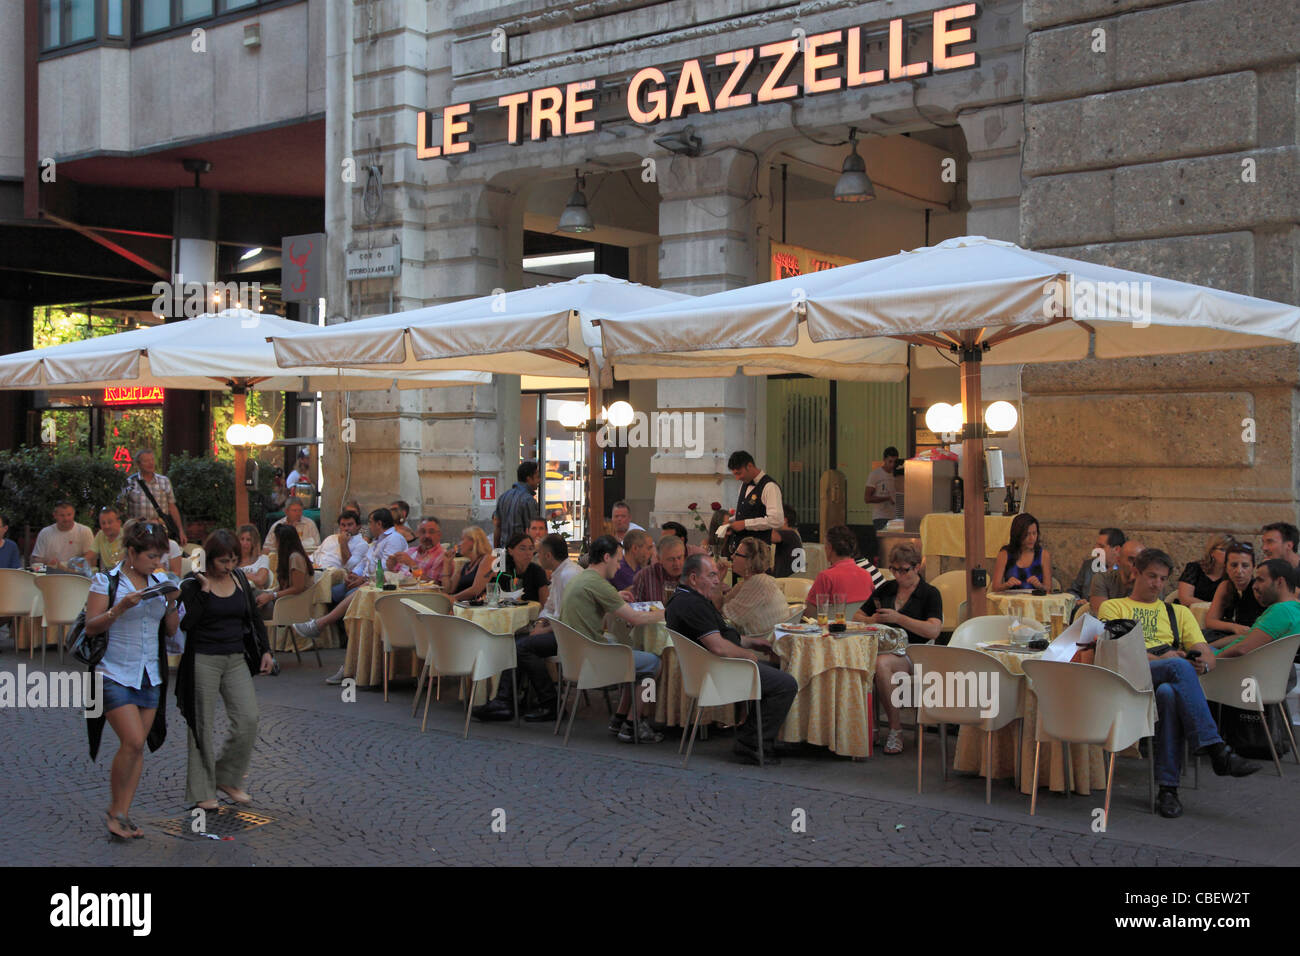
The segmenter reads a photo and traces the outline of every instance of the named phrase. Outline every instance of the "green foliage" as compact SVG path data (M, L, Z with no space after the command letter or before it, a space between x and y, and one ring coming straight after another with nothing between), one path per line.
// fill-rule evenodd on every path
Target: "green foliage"
M192 518L213 520L218 527L233 527L235 518L234 471L232 463L205 456L197 457L182 454L171 457L167 473L177 497L183 516L187 521Z
M212 406L212 427L213 445L218 459L233 463L234 449L225 439L226 430L233 422L233 395L227 391L216 398ZM282 412L273 421L267 421L266 417L268 403L262 393L250 390L246 396L246 421L252 425L266 420L279 435L282 430Z
M120 332L135 326L123 324L111 317L71 311L55 308L39 308L33 310L33 348L41 348Z
M29 525L33 532L51 523L53 507L59 500L70 500L76 505L78 521L96 530L98 508L114 503L124 487L125 475L115 468L110 456L103 454L92 456L82 452L25 446L15 451L0 451L0 498L12 528L11 536L18 538L24 525Z

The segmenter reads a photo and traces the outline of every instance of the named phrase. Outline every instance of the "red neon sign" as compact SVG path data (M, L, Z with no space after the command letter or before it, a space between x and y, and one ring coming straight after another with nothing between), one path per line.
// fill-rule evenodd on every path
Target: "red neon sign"
M103 401L105 405L132 405L161 404L164 400L164 387L118 386L116 387L105 387Z

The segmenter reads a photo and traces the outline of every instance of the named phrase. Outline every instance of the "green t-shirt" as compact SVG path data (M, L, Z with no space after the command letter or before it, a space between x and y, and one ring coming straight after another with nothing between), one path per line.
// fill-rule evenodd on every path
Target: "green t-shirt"
M1129 597L1110 599L1101 604L1098 614L1100 620L1135 619L1143 628L1145 646L1149 649L1163 645L1172 646L1174 642L1166 607L1173 607L1179 630L1180 646L1185 649L1204 642L1204 637L1190 609L1177 603L1167 605L1162 600L1143 604Z
M1267 634L1272 641L1300 632L1300 601L1287 600L1276 602L1265 609L1252 627L1260 630ZM1246 635L1242 634L1223 648L1215 648L1216 655L1243 640Z
M119 563L123 556L124 536L120 533L115 541L109 541L104 532L101 530L96 532L93 541L93 549L96 553L102 570L109 571Z
M597 572L587 568L572 579L564 588L564 597L560 615L561 622L573 628L593 640L604 641L604 616L624 606L624 601L612 584Z

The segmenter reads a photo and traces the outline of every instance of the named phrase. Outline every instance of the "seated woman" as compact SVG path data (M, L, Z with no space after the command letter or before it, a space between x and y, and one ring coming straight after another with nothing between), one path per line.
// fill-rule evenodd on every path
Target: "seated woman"
M816 615L817 597L825 595L840 595L846 603L862 603L871 597L874 589L871 574L857 565L854 560L857 544L856 537L850 528L841 524L828 530L825 545L828 567L816 576L806 598L805 616Z
M771 549L768 544L757 538L750 537L742 540L733 556L732 570L740 578L739 582L722 596L721 609L726 619L730 620L740 634L745 637L756 637L770 642L775 625L785 622L792 614L783 592L773 576L766 573L771 563Z
M524 532L517 532L508 540L506 548L505 569L492 579L500 586L502 592L511 592L523 588L522 600L544 604L549 596L549 586L545 570L533 561L535 546L531 536Z
M1051 562L1050 553L1042 544L1037 520L1031 514L1021 513L1013 520L1008 543L998 552L993 577L993 591L1042 589L1049 590L1051 580Z
M262 591L270 587L271 575L269 559L261 550L261 536L254 525L247 524L239 527L237 534L240 550L239 562L240 569L251 584Z
M1253 586L1255 565L1252 544L1235 541L1226 548L1225 579L1219 585L1206 615L1204 635L1212 647L1223 647L1250 630L1264 609L1256 597Z
M1178 602L1189 607L1194 603L1212 601L1220 584L1224 580L1227 548L1236 541L1230 535L1217 534L1210 537L1204 557L1200 560L1188 562L1180 578L1178 586Z
M292 525L282 524L275 527L276 547L276 589L259 592L256 599L258 606L262 608L264 617L269 617L272 604L280 598L303 593L310 586L313 577L308 559L297 531Z
M455 573L455 561L445 561L444 591L454 601L469 601L484 595L492 571L493 561L492 548L483 530L476 526L468 526L464 531L457 551L459 556L466 558L467 562L459 574Z
M887 582L867 602L855 619L902 629L907 634L907 643L932 643L940 634L943 620L942 597L939 591L921 578L919 570L921 556L917 548L909 543L898 543L890 550L889 565L895 579ZM890 756L903 753L899 708L892 703L893 675L897 673L912 673L912 667L905 644L887 647L882 643L878 648L875 678L876 696L882 701L888 720L888 730L883 751Z

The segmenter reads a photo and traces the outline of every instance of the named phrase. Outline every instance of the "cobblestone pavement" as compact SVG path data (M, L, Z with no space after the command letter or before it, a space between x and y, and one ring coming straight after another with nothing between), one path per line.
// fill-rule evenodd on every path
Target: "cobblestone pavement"
M907 759L852 762L814 751L763 771L731 762L729 738L702 743L687 770L680 769L673 735L657 746L621 746L604 732L604 711L594 694L592 713L582 710L568 750L542 725L474 724L469 741L460 739L462 713L445 683L424 735L410 716L411 684L395 688L390 702L365 691L351 704L320 682L323 671L288 659L280 679L257 679L263 718L248 783L256 812L272 819L225 842L164 833L158 824L185 818L183 724L171 701L168 741L158 753L149 755L131 816L149 835L126 845L109 844L101 823L116 740L109 730L97 765L87 759L83 721L76 710L0 708L0 790L7 821L0 833L0 862L10 865L616 864L620 865L825 864L1200 866L1269 861L1294 845L1262 834L1248 853L1232 835L1191 841L1145 811L1145 775L1129 771L1129 787L1117 787L1111 834L1091 833L1089 811L1101 799L1045 797L1036 818L1027 816L1027 801L1005 784L995 787L994 807L985 808L982 780L954 777L943 785L934 760L934 793L917 798L910 735ZM1252 778L1271 795L1263 812L1292 805L1300 769L1289 765L1287 780ZM5 651L0 670L13 670L14 657ZM806 833L791 826L806 817Z

